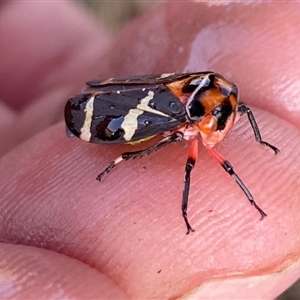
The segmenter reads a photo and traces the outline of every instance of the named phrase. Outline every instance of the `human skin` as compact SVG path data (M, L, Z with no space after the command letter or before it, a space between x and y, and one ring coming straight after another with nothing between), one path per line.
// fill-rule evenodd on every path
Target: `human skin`
M298 56L299 3L222 4L177 2L161 4L131 24L111 43L106 33L70 3L33 3L11 2L0 6L0 44L8 47L1 48L0 73L2 108L0 112L2 153L6 153L0 161L1 220L0 224L1 252L0 299L46 298L165 299L181 297L200 299L274 299L299 277L300 188L299 175L300 164L298 159L300 114L299 79L300 60ZM127 145L92 145L77 139L66 139L63 122L49 126L61 118L64 104L69 96L79 93L85 81L94 77L106 77L138 74L192 71L213 70L219 72L239 86L241 100L251 106L264 139L282 150L276 157L272 151L256 143L246 116L241 119L225 140L216 147L229 161L254 196L256 201L268 215L263 221L259 221L259 213L252 207L236 184L200 146L199 158L193 171L188 214L192 226L196 231L188 236L180 212L183 173L188 150L188 141L172 145L150 156L119 164L100 184L94 179L108 164L122 152L144 148L155 142L158 138L134 147ZM32 44L40 45L43 36L45 45L50 41L51 47L42 47L40 57L32 50ZM11 43L17 49L26 49L17 53L14 62L9 63L12 53ZM51 22L43 22L52 19L60 25L54 32ZM19 16L16 23L8 22L13 16ZM33 25L29 28L26 13Z

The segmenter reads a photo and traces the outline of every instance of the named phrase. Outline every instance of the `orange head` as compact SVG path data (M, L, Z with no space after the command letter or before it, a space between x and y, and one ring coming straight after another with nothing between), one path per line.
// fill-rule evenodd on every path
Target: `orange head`
M186 109L189 121L193 124L193 127L198 129L203 140L204 144L212 147L223 139L237 120L238 92L236 85L228 81L217 73L210 72L191 81L188 85L198 85L191 94L186 103Z

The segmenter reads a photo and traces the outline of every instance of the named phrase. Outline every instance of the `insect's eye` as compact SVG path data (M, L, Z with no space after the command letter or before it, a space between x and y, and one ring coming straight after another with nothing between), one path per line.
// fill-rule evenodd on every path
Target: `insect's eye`
M208 134L213 132L217 130L218 125L218 121L215 116L214 116L210 114L206 116L202 121L198 123L198 127L201 132Z

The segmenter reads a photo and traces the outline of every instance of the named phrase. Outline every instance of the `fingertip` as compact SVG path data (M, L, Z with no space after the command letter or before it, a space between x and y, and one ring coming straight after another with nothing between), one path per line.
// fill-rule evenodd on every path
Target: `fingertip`
M100 296L103 299L127 299L129 298L121 288L114 282L100 272L77 260L48 250L19 245L5 244L0 244L0 253L2 260L1 264L2 286L0 293L1 299L51 299L55 298L66 299L74 298L79 299L99 299Z

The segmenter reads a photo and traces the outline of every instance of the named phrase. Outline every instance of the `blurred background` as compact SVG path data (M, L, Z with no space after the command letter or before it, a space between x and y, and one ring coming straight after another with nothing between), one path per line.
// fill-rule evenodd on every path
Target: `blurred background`
M105 25L106 29L112 33L115 33L120 30L122 26L139 15L145 11L150 9L159 2L158 0L142 1L143 0L109 1L82 1L78 2L74 0L78 4L83 6L93 14Z

